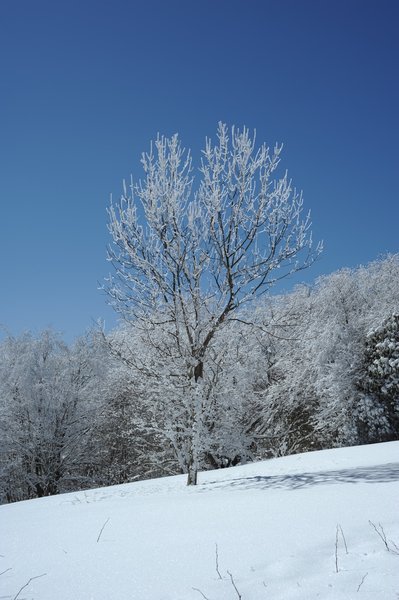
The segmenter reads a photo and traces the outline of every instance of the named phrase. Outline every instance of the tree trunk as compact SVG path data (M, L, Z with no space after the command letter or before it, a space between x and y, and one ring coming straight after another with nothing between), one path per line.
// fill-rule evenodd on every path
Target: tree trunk
M192 426L192 431L191 433L192 437L190 441L190 445L188 450L187 473L187 485L197 485L198 461L198 449L196 435L197 434L195 420Z
M191 430L191 438L189 452L189 458L187 468L187 485L197 485L198 466L199 432L200 422L199 424L201 400L200 402L201 388L199 380L202 380L203 376L203 369L204 365L202 360L198 360L193 372L194 378L194 384L191 388L193 396L192 399Z
M197 485L197 480L198 470L196 466L192 465L191 464L188 468L187 479L187 485Z

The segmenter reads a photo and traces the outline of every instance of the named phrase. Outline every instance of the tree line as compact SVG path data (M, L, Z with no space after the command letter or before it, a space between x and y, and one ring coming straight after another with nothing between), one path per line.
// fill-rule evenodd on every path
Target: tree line
M300 285L287 294L263 297L237 314L237 319L210 342L206 366L200 379L197 414L193 433L193 405L186 368L175 338L151 322L126 323L108 334L95 329L68 346L54 331L6 337L0 344L0 496L2 503L187 471L194 434L199 469L217 468L309 450L399 439L399 255L391 255L354 270L344 269L318 279L314 285Z

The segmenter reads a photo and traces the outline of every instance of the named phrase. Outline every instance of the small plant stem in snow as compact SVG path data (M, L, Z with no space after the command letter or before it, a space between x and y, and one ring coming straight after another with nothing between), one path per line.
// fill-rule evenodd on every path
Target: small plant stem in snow
M348 554L348 550L345 536L342 529L341 525L339 523L338 527L339 527L340 534L341 532L342 539L344 543L345 549L346 554Z
M348 550L345 536L343 532L342 528L340 524L337 524L336 528L335 545L335 569L337 574L339 572L338 559L338 547L339 535L340 533L345 547L345 551L347 555L348 554Z
M215 555L216 571L218 575L219 579L223 579L222 578L221 574L219 570L218 550L218 546L216 542L215 547Z
M239 599L240 600L242 600L242 597L239 591L236 586L233 576L231 572L227 571L227 572L230 577L231 582L236 592Z
M100 538L105 527L108 522L109 522L110 518L108 516L108 518L104 523L101 529L97 538L97 543L99 542Z
M196 591L201 594L201 595L205 600L209 600L209 598L199 589L194 587L192 588L195 592Z
M357 591L358 593L360 589L366 578L368 574L367 572L363 577L357 589Z
M386 535L382 526L379 522L378 527L372 522L369 519L369 523L373 528L377 534L383 542L388 552L389 551L390 551L387 540Z
M38 578L40 578L46 575L46 573L44 573L38 576L31 577L26 584L24 584L13 598L12 600L17 600L18 597L22 590L26 588L32 581Z
M9 571L13 569L11 568L12 567L8 568L5 570L1 572L0 571L0 576Z
M338 562L338 539L339 531L338 524L336 528L335 547L335 565L336 573L340 572L339 571Z
M385 546L387 551L399 555L399 549L397 545L393 542L390 540L391 543L393 547L390 547L384 530L380 522L378 525L378 527L372 522L369 519L369 523L373 528L377 534L383 542Z

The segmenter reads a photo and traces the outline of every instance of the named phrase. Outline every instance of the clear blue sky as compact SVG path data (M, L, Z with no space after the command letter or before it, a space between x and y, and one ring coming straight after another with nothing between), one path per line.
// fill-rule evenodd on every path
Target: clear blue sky
M110 193L119 196L123 177L140 175L139 157L158 131L168 135L179 132L185 144L198 152L206 135L214 135L218 120L256 128L259 140L284 142L283 166L287 168L297 187L303 189L306 207L312 210L315 237L325 239L325 254L318 264L300 277L309 280L339 268L365 263L387 252L399 252L398 152L399 128L399 2L394 0L106 0L0 0L0 209L0 322L15 334L27 329L39 330L50 325L70 340L102 316L110 328L117 320L97 287L108 272L106 214Z

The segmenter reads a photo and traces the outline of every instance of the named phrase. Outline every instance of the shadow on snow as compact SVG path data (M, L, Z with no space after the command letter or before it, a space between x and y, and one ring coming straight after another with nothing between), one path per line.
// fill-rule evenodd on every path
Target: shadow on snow
M369 467L360 467L348 469L307 473L302 473L283 475L259 476L255 476L219 481L215 481L203 484L202 489L208 489L208 486L214 489L230 487L240 489L296 489L326 484L350 483L354 484L359 483L385 483L399 480L399 463L390 463Z

